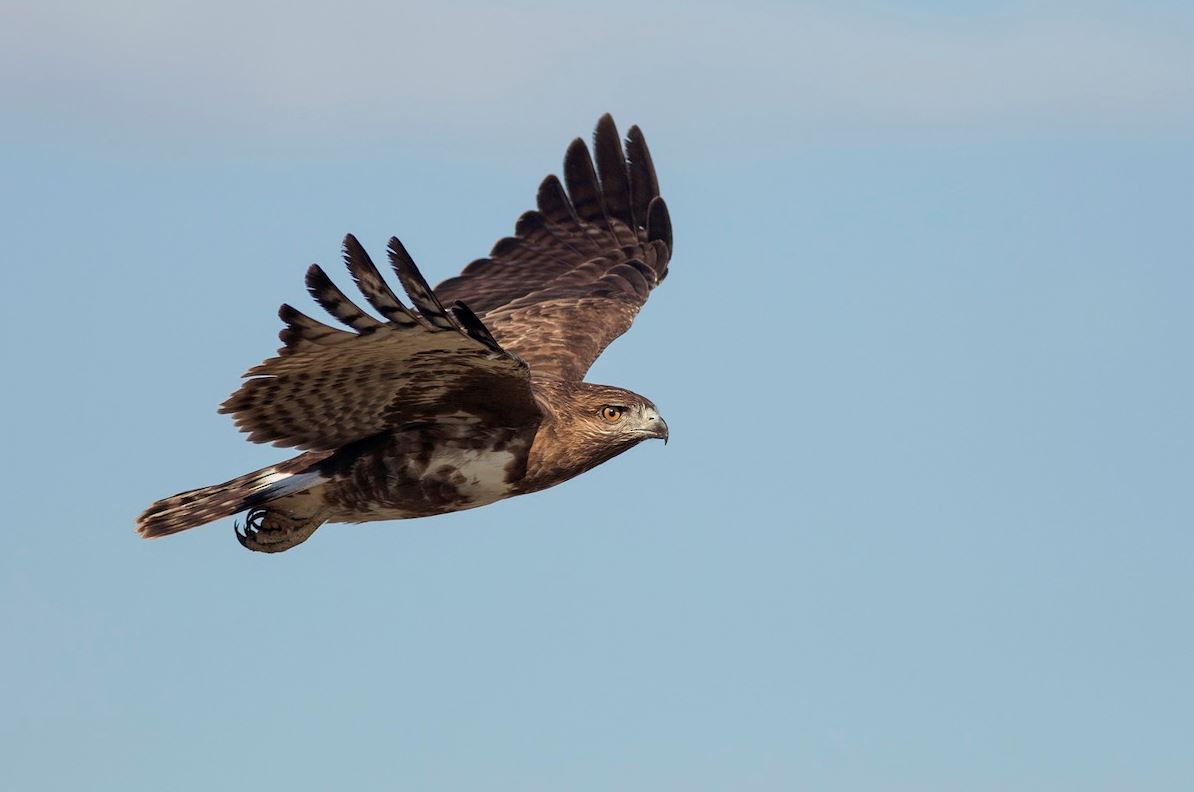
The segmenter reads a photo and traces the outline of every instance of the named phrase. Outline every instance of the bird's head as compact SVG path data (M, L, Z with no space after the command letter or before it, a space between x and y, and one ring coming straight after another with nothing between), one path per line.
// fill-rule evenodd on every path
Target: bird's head
M540 401L546 412L544 430L554 438L553 447L561 452L553 462L582 472L604 462L647 439L668 439L668 426L653 403L644 397L622 388L584 383L569 383L566 387L552 388Z
M668 427L654 404L646 398L627 390L609 386L582 384L577 402L573 408L573 421L577 428L598 442L630 446L647 439L663 439L666 445L668 438Z

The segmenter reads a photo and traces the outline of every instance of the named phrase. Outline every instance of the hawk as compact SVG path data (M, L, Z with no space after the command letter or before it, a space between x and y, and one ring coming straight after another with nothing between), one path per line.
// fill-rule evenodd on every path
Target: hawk
M586 372L605 347L628 329L652 290L665 279L672 248L671 224L645 139L637 126L630 128L624 146L608 113L597 122L592 156L583 139L574 140L565 153L562 182L551 174L539 184L537 207L518 218L514 235L499 240L490 253L432 290L397 237L388 241L388 260L410 303L401 301L354 235L345 237L343 261L374 316L340 290L317 264L307 270L305 283L314 300L346 329L324 324L284 303L278 354L245 372L245 382L220 407L251 440L304 451L300 455L220 484L184 492L154 503L136 521L141 537L162 537L246 511L244 528L234 527L240 543L252 551L281 552L304 542L321 524L415 518L472 508L551 487L587 471L650 438L668 439L668 427L653 402L626 389L583 382Z

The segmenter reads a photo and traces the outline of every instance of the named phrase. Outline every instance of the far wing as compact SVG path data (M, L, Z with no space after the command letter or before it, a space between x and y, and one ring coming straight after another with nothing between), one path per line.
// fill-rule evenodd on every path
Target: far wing
M526 212L518 221L514 236L500 239L488 257L471 262L459 276L444 281L435 290L441 300L466 302L481 318L501 345L526 361L535 376L579 381L607 345L627 330L653 288L665 279L672 248L671 224L646 143L639 127L631 127L624 151L613 121L608 114L600 118L594 134L595 165L584 142L578 138L568 148L564 163L564 183L549 175L538 188L538 209Z
M382 431L428 421L499 426L523 426L537 421L541 414L533 396L526 364L503 349L477 317L463 304L444 309L399 241L391 238L389 249L391 263L416 310L406 307L391 290L357 240L349 234L344 245L346 264L362 294L385 321L369 316L336 287L317 264L307 272L307 287L317 302L351 332L323 324L284 304L278 313L287 326L279 334L284 343L278 355L247 371L245 382L219 409L231 415L250 440L304 449L331 450Z

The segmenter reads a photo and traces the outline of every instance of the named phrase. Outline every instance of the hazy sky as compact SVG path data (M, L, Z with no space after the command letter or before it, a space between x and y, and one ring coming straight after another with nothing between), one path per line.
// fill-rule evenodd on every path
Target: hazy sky
M388 2L329 5L204 2L11 3L0 10L0 243L8 296L2 316L6 537L0 559L0 787L5 789L852 790L1170 790L1194 786L1194 411L1194 14L1187 3L882 3L448 4L435 11ZM567 145L606 112L645 129L674 222L676 247L669 280L589 376L651 397L671 425L671 444L648 444L560 488L464 513L417 521L324 527L307 544L277 557L244 552L228 520L154 543L135 538L132 519L152 500L268 464L287 452L248 444L215 408L248 367L275 350L278 303L307 304L301 276L312 260L338 271L339 241L350 230L379 258L389 234L399 235L433 283L456 272L509 231Z

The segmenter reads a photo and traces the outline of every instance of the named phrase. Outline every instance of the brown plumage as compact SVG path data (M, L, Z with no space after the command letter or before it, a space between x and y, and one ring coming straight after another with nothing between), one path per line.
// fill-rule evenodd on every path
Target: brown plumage
M221 407L253 441L306 450L302 455L222 484L187 492L156 502L136 521L142 537L163 536L243 511L249 511L240 542L250 549L277 553L302 542L323 523L411 518L475 507L506 497L537 491L574 477L651 437L667 439L667 427L652 403L631 391L581 382L589 367L610 342L627 330L652 289L665 278L672 247L671 225L644 137L632 126L624 150L611 117L600 118L594 136L595 165L582 139L570 144L564 162L564 184L550 175L539 186L538 208L520 216L513 236L499 240L487 258L477 260L432 290L399 240L389 240L389 261L412 306L405 305L352 234L344 240L344 260L354 282L380 320L349 298L317 264L307 270L307 288L317 303L348 330L326 325L285 304L280 310L283 346L276 356L247 371L246 381Z

